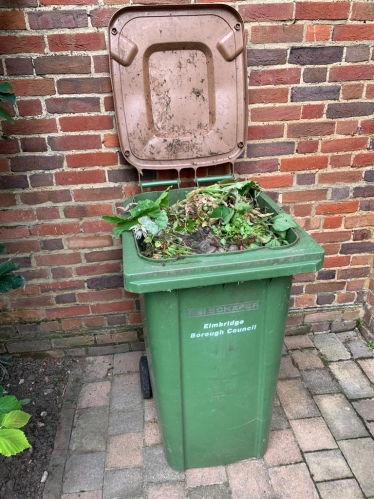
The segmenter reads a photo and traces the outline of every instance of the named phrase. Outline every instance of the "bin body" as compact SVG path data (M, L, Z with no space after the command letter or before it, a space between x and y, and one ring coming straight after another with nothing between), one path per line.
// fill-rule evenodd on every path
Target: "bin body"
M248 458L262 456L266 451L288 307L293 274L314 271L322 266L323 249L300 228L291 229L288 237L290 245L274 249L266 248L221 254L201 255L160 261L142 257L131 233L124 233L123 241L125 288L140 293L146 347L152 387L160 422L166 456L170 465L177 470L198 467L222 465ZM278 214L283 211L262 192L258 201L262 209ZM179 189L170 192L172 202L183 198L190 189ZM155 198L159 195L154 192L135 196L135 201L144 197Z
M266 451L283 340L283 335L290 292L291 276L277 278L160 292L143 295L145 327L145 339L153 392L155 397L166 455L171 466L179 470L190 468L221 465L252 457L262 456Z

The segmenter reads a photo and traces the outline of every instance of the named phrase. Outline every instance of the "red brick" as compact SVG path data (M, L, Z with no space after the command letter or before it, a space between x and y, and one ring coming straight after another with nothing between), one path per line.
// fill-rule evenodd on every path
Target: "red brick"
M47 151L47 147L46 140L44 137L38 137L32 136L34 137L21 138L21 150L24 152L45 152ZM47 184L49 183L45 184L43 185L49 185Z
M22 248L20 248L20 245L18 241L14 242L10 241L6 242L6 249L8 254L25 253L38 252L41 250L40 246L39 241L35 240L23 240L22 243Z
M337 134L346 135L352 135L356 134L358 125L358 121L356 120L349 120L347 121L338 121L336 127L336 132Z
M37 208L36 211L37 216L38 220L48 220L56 219L56 220L60 218L60 213L58 208L52 207L45 207L41 208Z
M93 314L107 313L116 312L129 311L134 309L134 305L133 301L127 301L123 300L119 302L103 303L91 304L91 310Z
M91 58L93 59L94 68L94 72L97 73L109 73L109 58L105 55L95 55ZM119 9L114 9L112 10L116 11Z
M5 59L5 64L7 71L7 75L32 75L33 71L32 58L30 57L14 57Z
M294 205L293 210L294 215L297 217L308 217L310 216L312 212L313 204L311 203L307 204L303 204L297 203L299 204Z
M345 101L346 100L358 99L362 97L364 88L364 84L358 84L346 84L342 86L342 97Z
M82 9L76 11L72 10L64 10L56 11L52 10L45 12L29 12L28 15L30 27L32 29L38 30L47 29L72 28L83 28L88 26L88 20L86 11Z
M10 54L25 53L44 53L45 47L44 38L41 36L31 35L27 35L17 36L9 34L5 36L0 36L0 53L8 55Z
M18 156L11 158L11 170L15 172L23 172L39 170L52 170L60 168L63 166L63 157L55 155L56 156L40 155L18 155Z
M113 209L112 205L108 203L109 204L96 204L90 205L81 205L75 204L71 206L64 207L64 214L66 218L79 218L96 217L112 213Z
M42 107L40 99L31 99L27 100L19 100L17 101L17 105L19 112L21 116L36 116L42 114Z
M295 307L300 308L311 306L315 306L315 303L316 299L315 295L301 295L303 296L299 296L295 297Z
M355 279L347 282L346 290L349 291L360 291L364 289L366 285L366 279Z
M103 247L112 246L113 242L112 236L107 236L77 237L67 238L66 241L67 247L70 249L85 249L98 248Z
M249 104L268 103L286 103L288 100L288 95L289 91L288 88L268 88L253 88L248 91Z
M345 154L339 155L335 154L330 156L330 163L331 167L335 168L350 167L351 165L351 155L349 154Z
M303 37L303 25L288 24L281 24L283 25L278 25L260 26L262 25L253 26L251 30L251 43L255 44L272 43L278 43L301 42Z
M4 173L8 173L10 172L9 163L7 158L0 158L0 172Z
M369 99L374 99L374 85L370 85L368 84L366 88L366 98ZM374 120L372 123L373 127L374 125Z
M12 85L15 92L17 96L42 96L51 95L55 94L54 80L50 78L35 78L31 79L12 80Z
M81 257L79 253L54 253L56 254L44 255L36 255L35 260L38 266L42 266L71 265L81 263Z
M120 146L118 134L105 134L104 137L103 141L103 145L108 148L112 148L113 147L117 148Z
M77 185L84 184L105 183L105 172L97 170L87 170L85 171L79 171L57 172L55 173L56 185Z
M328 156L316 156L306 157L302 157L284 158L281 159L281 171L295 171L310 170L326 168L328 163Z
M370 20L374 20L374 4L371 2L354 2L352 8L352 12L351 19L354 20L360 21L364 21L366 22Z
M116 249L97 251L91 251L87 253L85 253L85 260L88 262L116 260L121 260L122 256L122 249L120 248L116 248Z
M367 145L367 137L355 137L353 138L347 138L327 140L323 141L321 149L322 152L336 152L351 151L361 149L366 149Z
M63 78L57 81L57 89L59 94L91 94L108 93L112 91L111 82L109 77L100 77L94 78L90 77L74 78Z
M103 220L89 221L86 220L82 222L83 233L93 233L104 232L111 233L113 229L113 225Z
M82 319L62 319L61 324L62 330L66 331L81 330L83 323ZM73 346L81 345L92 344L93 339L86 336L82 337L76 337L71 338L67 338L59 341L65 341L70 343L66 343L66 347ZM60 342L57 346L63 346ZM53 344L54 339L51 343ZM57 345L52 345L55 346Z
M3 139L0 139L0 153L5 155L14 154L20 151L18 140L14 139L7 138ZM5 171L9 171L8 165L6 163L7 169L6 167Z
M260 107L252 108L251 113L251 122L262 122L296 120L300 119L301 110L301 106L294 106L290 105L288 106L282 106Z
M85 327L98 327L103 326L105 325L105 321L104 317L100 316L97 316L93 317L88 317L83 319Z
M314 119L323 118L324 110L324 104L317 104L313 105L304 105L302 109L302 113L301 118L304 119Z
M348 231L339 231L335 230L331 232L330 232L326 230L325 231L311 234L314 240L318 242L319 243L340 242L349 241L351 238L351 231L347 230Z
M5 11L0 12L0 24L1 30L7 31L14 30L21 30L26 29L26 26L24 14L22 11L10 10L12 11L7 11L3 10Z
M296 19L309 20L317 20L321 19L328 20L348 19L350 7L350 2L346 1L336 2L321 1L317 2L310 1L306 2L301 1L296 3Z
M111 18L116 12L119 9L113 8L102 8L98 9L92 10L90 14L92 26L97 27L107 27Z
M305 38L307 42L322 41L326 41L330 40L331 37L332 27L327 25L311 25L307 26L306 34L306 38Z
M361 132L367 134L374 133L374 119L369 119L371 120L365 120L361 121Z
M83 289L85 288L85 284L83 280L81 281L70 279L67 281L58 281L56 280L52 282L42 283L40 285L41 291L44 292L57 291L70 290Z
M334 27L333 36L333 41L349 41L370 40L374 40L374 24L365 23L367 24L347 25L339 25Z
M301 68L287 68L285 69L275 69L253 70L250 72L249 81L249 86L276 85L281 85L296 84L300 83L301 73Z
M104 108L106 112L112 111L116 110L114 108L114 101L112 96L107 96L105 97L104 98Z
M84 135L70 135L51 137L48 138L48 143L53 151L67 151L74 150L97 149L101 149L101 139L100 135L92 135L86 134ZM85 166L83 163L81 166Z
M40 119L29 119L25 120L19 119L12 125L4 122L2 126L3 126L3 133L9 135L33 135L49 133L57 132L57 127L55 118L42 118Z
M31 222L36 220L35 214L33 210L29 209L24 210L22 209L16 209L12 210L0 210L0 223L10 223L12 224L24 222Z
M302 154L308 154L317 152L318 148L319 142L318 140L305 140L303 141L299 141L297 147L297 153Z
M28 227L24 226L21 226L17 227L0 227L0 234L2 241L9 239L20 239L29 237L29 232Z
M113 166L118 164L118 157L117 153L111 152L105 152L97 151L99 152L91 153L67 154L66 159L67 166L71 168L89 167L98 166Z
M267 189L274 189L282 187L291 187L293 184L293 174L275 174L270 176L260 176L258 177L252 176L253 180L255 180L259 183L262 188Z
M91 74L91 58L87 56L46 56L34 59L35 71L37 75L50 74Z
M68 235L73 234L81 232L80 231L79 223L75 222L69 222L71 223L44 224L40 225L36 225L31 228L31 234L35 236L49 236Z
M325 200L327 197L327 189L315 189L311 190L306 190L290 191L288 190L282 194L282 201L285 203L296 203L310 201Z
M351 200L353 201L339 202L341 203L333 202L319 203L316 207L316 214L319 215L328 214L351 213L358 211L359 201L357 200Z
M81 276L91 276L107 274L112 273L119 273L121 270L121 262L108 262L101 264L94 263L96 264L90 264L79 266L75 268L76 275Z
M82 6L89 5L94 5L98 4L98 0L47 0L40 0L41 5L84 5Z
M46 317L49 319L64 317L69 317L84 316L89 315L90 311L88 305L74 305L76 306L64 307L58 307L46 310Z
M113 129L113 116L74 116L72 117L60 117L59 120L60 126L62 131L67 132L85 131L94 130L109 130Z
M248 140L270 139L273 138L282 138L284 131L284 125L269 125L265 126L248 126L248 134L247 136Z
M351 303L355 301L356 295L354 292L340 292L336 294L336 302L339 304Z
M340 228L342 224L343 220L343 217L341 216L328 216L324 218L323 223L323 228L326 229Z
M329 81L349 81L368 80L372 80L374 75L374 66L368 65L359 65L348 65L337 67L330 68Z
M45 100L48 113L64 114L73 113L100 112L100 99L95 97L84 97L76 98L73 97L69 98L50 98Z
M330 135L334 133L335 123L331 121L332 122L324 122L302 123L298 123L288 124L287 130L287 137L300 137L317 136L321 136Z
M293 17L293 4L289 2L289 3L258 4L251 5L247 5L239 6L239 12L243 18L244 22L253 21L268 21L275 20L273 21L291 20Z
M74 197L75 201L79 202L90 201L117 200L119 201L123 199L123 193L121 187L104 187L102 188L88 188L84 189L74 190Z
M360 215L347 216L345 217L344 224L346 228L351 228L366 227L374 225L374 214L358 214Z
M119 300L122 299L122 289L107 289L96 291L84 291L77 293L77 298L80 303L89 303Z
M67 34L57 34L48 36L48 44L50 51L54 52L69 51L83 51L102 50L106 48L105 38L103 33L71 33Z
M330 184L343 183L349 185L362 181L362 172L355 170L344 170L342 171L337 171L319 172L318 177L318 184Z
M357 154L354 158L353 162L353 166L358 167L373 166L374 164L374 152L372 151L373 152L363 153Z

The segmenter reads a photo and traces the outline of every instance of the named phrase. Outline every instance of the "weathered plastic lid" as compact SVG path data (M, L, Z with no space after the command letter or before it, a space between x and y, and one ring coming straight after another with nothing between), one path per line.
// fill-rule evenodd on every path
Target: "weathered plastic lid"
M121 148L127 160L138 169L180 169L188 167L196 168L219 163L231 162L243 152L247 130L247 92L245 40L243 23L237 11L226 5L183 5L170 6L125 7L117 12L110 22L109 31L112 81Z

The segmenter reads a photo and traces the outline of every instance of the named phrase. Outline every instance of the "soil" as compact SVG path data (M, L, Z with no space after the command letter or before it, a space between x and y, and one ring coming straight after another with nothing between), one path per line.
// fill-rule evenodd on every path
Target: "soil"
M29 422L23 429L32 447L15 456L7 457L0 455L0 499L42 499L44 485L41 481L44 473L47 469L54 444L55 435L59 421L63 395L69 375L75 360L70 358L56 359L41 359L18 357L11 358L12 366L8 367L9 379L3 380L0 384L9 395L14 395L20 400L27 398L31 399L30 403L24 406L23 410L31 415Z

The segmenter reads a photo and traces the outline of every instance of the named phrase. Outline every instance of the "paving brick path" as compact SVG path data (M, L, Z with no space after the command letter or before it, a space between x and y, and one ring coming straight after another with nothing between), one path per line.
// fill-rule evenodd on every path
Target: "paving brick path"
M374 499L374 353L356 331L287 337L283 353L268 449L263 459L250 459L225 466L187 470L183 472L174 471L166 464L153 400L142 401L138 371L139 352L135 352L87 358L70 377L44 494L44 499L310 499Z

